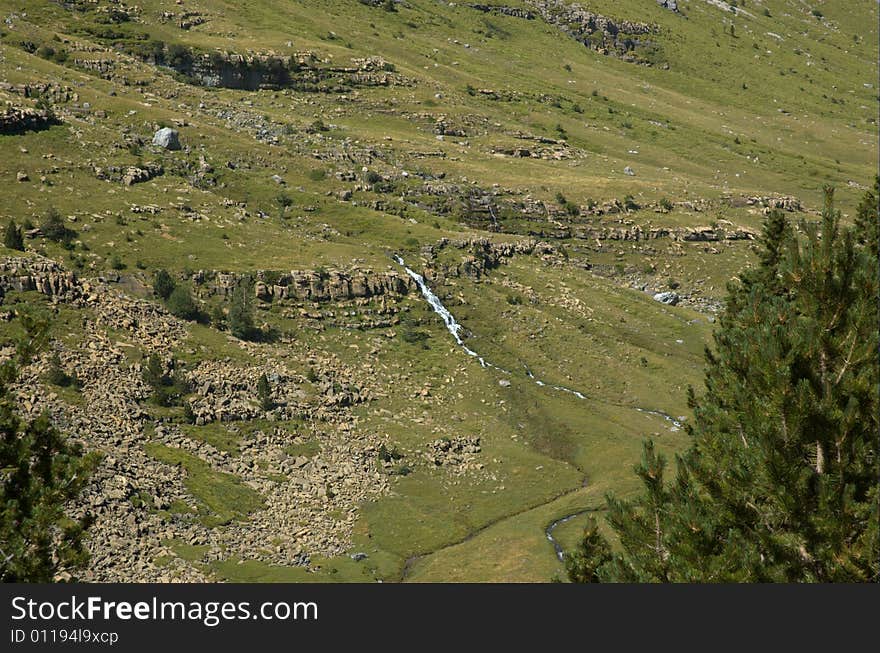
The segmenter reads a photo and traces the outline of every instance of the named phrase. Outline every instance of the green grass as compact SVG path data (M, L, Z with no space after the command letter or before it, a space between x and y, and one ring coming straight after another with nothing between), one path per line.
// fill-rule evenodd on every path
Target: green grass
M189 491L199 502L201 519L206 525L213 526L224 524L234 520L244 520L249 513L260 508L263 504L259 494L245 485L233 475L211 469L204 461L182 450L155 443L148 443L143 446L147 453L158 460L171 465L178 465L186 470L185 484Z
M229 429L224 423L213 422L202 426L184 425L181 427L184 433L187 437L205 442L219 450L235 455L239 454L239 448L242 436L240 432L235 432Z
M113 81L74 67L74 51L63 65L26 53L16 42L55 43L54 36L104 48L95 11L71 12L55 1L30 2L24 18L17 3L0 0L3 14L20 14L0 35L0 77L12 84L51 81L70 87L91 110L75 110L71 101L57 107L63 123L47 130L0 138L1 228L9 219L39 221L54 206L78 233L71 252L40 237L26 240L27 255L42 254L63 262L83 278L99 276L119 256L130 280L148 285L156 271L395 268L388 254L402 251L413 268L421 267L420 248L446 238L535 236L566 248L568 264L544 264L536 257L518 257L480 281L456 277L437 290L466 329L468 346L510 372L510 388L497 383L506 377L464 355L419 296L400 301L426 340L406 343L400 329L348 330L298 319L296 308L275 306L256 314L291 342L244 344L207 325L187 324L188 336L173 354L190 367L205 359L252 367L273 356L305 375L312 355L331 356L348 372L380 390L374 400L344 413L400 451L410 476L390 475L391 493L362 505L350 550L369 554L362 562L313 556L313 571L231 559L209 565L216 578L233 581L549 580L560 568L543 530L557 517L600 506L606 489L625 494L634 488L632 467L644 437L652 435L667 454L685 445L685 435L636 407L687 416L686 386L701 387L704 346L712 342L709 316L686 307L663 307L630 283L663 289L675 280L683 294L718 302L731 278L754 260L752 243L613 242L562 237L548 220L526 220L515 208L490 235L429 207L419 174L459 187L510 190L512 202L529 197L555 205L557 192L577 204L633 197L639 203L709 199L709 211L636 212L575 221L579 227L684 228L725 220L756 230L762 221L758 210L729 206L723 199L754 195L796 194L808 210L820 207L823 183L836 184L838 205L849 216L877 168L877 5L825 2L822 22L795 0L766 0L734 16L700 0L681 4L685 18L644 0L590 0L589 9L616 18L655 23L664 66L637 66L592 52L540 20L526 21L429 0L411 0L392 14L351 0L300 2L201 0L196 8L209 20L186 32L158 19L161 11L180 9L165 0L142 0L141 20L117 27L129 45L142 36L209 50L276 52L311 50L341 66L379 53L410 81L406 87L353 88L343 94L197 88L154 68L107 51L87 54L119 62ZM184 469L199 519L212 526L245 519L262 501L250 487L183 451L149 442L149 455ZM425 464L417 452L439 437L481 437L480 470L460 475ZM7 293L3 311L34 303L56 311L52 337L80 347L89 309L50 304L35 293ZM536 146L515 137L518 132L555 138L560 125L576 155L562 161L495 156L494 147ZM184 428L186 435L235 455L243 439L274 424L259 422ZM97 179L92 167L134 165L161 162L166 174L130 187ZM152 125L176 122L188 151L164 152L128 147L122 133L150 142ZM393 178L394 191L356 190L350 203L336 195L359 184L335 176L364 168ZM319 425L306 421L279 425L297 434L288 455L312 457L320 452ZM204 155L214 184L196 188L184 166L197 166ZM580 517L556 529L557 540L572 547L584 522ZM440 115L468 135L437 140L432 127ZM532 383L525 367L545 381L582 391L587 401ZM123 348L128 364L141 359L140 344L110 328L107 336L136 346ZM517 92L509 102L466 92L467 86ZM255 137L256 128L286 125L275 145ZM20 335L19 321L0 322L0 342ZM177 542L171 545L178 558L198 560L202 552ZM153 418L180 418L180 409L148 408ZM333 127L319 135L304 132L316 118ZM352 160L319 160L334 149L347 149ZM34 101L0 90L0 100L29 105ZM440 262L458 264L464 253L445 249ZM317 405L316 388L303 384L307 404ZM291 200L284 216L279 215L278 194ZM163 517L192 511L177 503ZM424 205L401 199L407 192L420 196ZM132 207L149 205L158 213L135 213ZM358 157L360 147L376 151L368 160ZM17 171L28 172L30 182L16 182ZM429 398L414 394L430 385Z

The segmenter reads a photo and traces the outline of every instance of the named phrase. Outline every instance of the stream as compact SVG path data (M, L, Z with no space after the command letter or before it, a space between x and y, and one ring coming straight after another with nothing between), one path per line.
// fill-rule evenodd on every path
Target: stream
M400 255L394 255L395 260L404 268L407 275L411 277L417 284L423 297L432 308L437 315L441 317L447 329L461 348L469 355L477 359L482 367L495 369L507 375L513 375L510 371L490 362L466 345L461 336L462 325L457 322L452 314L429 287L423 276L417 273L407 266ZM527 367L525 370L526 376L539 386L551 388L555 390L573 395L583 400L588 399L583 393L563 386L548 384L534 376Z
M557 527L570 521L580 516L591 512L595 512L596 509L591 508L581 510L558 519L550 524L545 530L546 537L553 547L557 557L560 562L564 562L565 558L565 551L559 542L554 538L553 533Z
M495 369L511 377L511 372L490 362L466 345L461 336L462 325L458 323L453 315L430 288L423 276L417 273L407 266L401 256L394 254L394 259L415 282L425 300L442 320L457 344L470 356L476 359L482 367ZM560 518L550 524L545 530L546 537L553 547L557 558L560 562L564 561L565 552L559 542L554 538L553 533L557 527L580 516L596 509L583 509ZM582 400L586 400L587 396L576 390L562 386L549 384L536 377L525 365L525 376L539 386L570 394ZM670 431L677 431L682 427L682 423L664 412L629 406L620 406L633 409L639 412L659 417L670 423Z

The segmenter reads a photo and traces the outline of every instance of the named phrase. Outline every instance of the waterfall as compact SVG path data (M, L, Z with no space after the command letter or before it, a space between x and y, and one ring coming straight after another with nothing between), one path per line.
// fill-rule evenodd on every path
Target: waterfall
M417 273L407 266L401 256L395 254L394 259L403 267L407 275L415 281L422 295L437 315L441 317L447 329L461 348L469 355L477 359L482 367L495 369L507 375L512 375L509 371L488 361L466 345L461 336L462 327L433 291L428 286L423 276ZM537 385L543 387L550 387L555 390L573 395L582 400L588 398L579 391L557 385L550 386L536 377L526 367L526 375Z

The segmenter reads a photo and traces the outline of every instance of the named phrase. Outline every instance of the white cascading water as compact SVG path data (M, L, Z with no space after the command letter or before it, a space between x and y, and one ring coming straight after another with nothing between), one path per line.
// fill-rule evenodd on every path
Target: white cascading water
M477 359L482 367L495 369L507 375L512 375L509 371L486 360L464 343L460 333L463 327L457 322L455 318L428 286L423 276L417 273L407 266L401 256L395 254L394 259L417 284L423 297L437 314L441 317L446 327L457 343L467 354ZM536 377L527 367L525 371L528 378L540 387L549 387L558 391L571 394L582 400L588 399L583 393L563 386L554 385L550 386ZM664 412L635 407L636 411L657 416L662 418L671 424L670 430L677 431L682 427L682 423Z
M455 318L428 286L423 276L410 269L399 255L394 255L395 260L404 268L407 275L411 277L417 284L422 295L432 308L441 318L458 345L469 355L477 359L482 367L489 367L510 375L510 372L486 360L476 352L468 347L461 338L460 332L462 327ZM574 395L580 399L586 399L585 395L578 391L561 386L554 385L549 387L559 391ZM546 383L537 378L527 369L525 374L539 386L546 387Z
M460 334L462 327L451 313L431 290L423 277L408 267L400 255L394 255L395 260L417 284L423 297L437 314L441 317L446 327L457 343L469 355L477 359L483 368L490 367L500 371L505 374L510 375L508 371L489 362L467 346L462 339ZM554 536L554 532L557 527L581 515L592 511L592 509L584 509L560 518L550 524L545 531L546 537L553 547L557 558L561 562L565 560L564 549ZM544 382L534 376L530 370L525 368L526 376L538 386L547 387L573 395L584 401L587 397L579 391L557 385L549 386ZM661 417L672 424L669 430L676 431L683 425L666 413L635 407L636 411Z

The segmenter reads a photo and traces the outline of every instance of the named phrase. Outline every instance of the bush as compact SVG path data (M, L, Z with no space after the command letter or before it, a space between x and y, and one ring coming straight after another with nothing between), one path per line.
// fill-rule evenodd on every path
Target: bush
M62 366L59 354L55 352L50 361L50 365L45 377L47 382L58 387L73 387L77 389L81 388L82 384L76 376L66 373Z
M21 228L17 226L14 221L10 221L7 225L4 234L4 244L7 248L20 251L24 251L25 248Z
M417 329L410 325L405 325L401 330L401 336L404 341L410 344L417 344L421 345L423 349L428 349L427 341L428 341L430 337L428 333Z
M70 229L66 226L57 210L53 208L48 208L43 222L40 226L40 230L45 237L54 242L59 242L68 246L77 234L74 230Z
M233 291L228 317L229 329L234 337L244 340L254 340L260 334L254 325L253 310L253 281L248 277L244 277L236 285Z
M214 306L211 311L210 316L210 322L217 330L223 330L226 326L226 316L221 306Z
M257 384L257 394L261 409L265 411L270 411L276 406L271 396L271 388L268 380L265 374L261 374Z
M45 59L61 64L65 62L68 56L66 50L62 49L56 49L48 45L44 45L37 50L37 55Z
M152 391L150 399L155 404L165 407L180 405L184 396L189 392L189 384L179 369L175 369L176 365L173 358L170 365L171 371L167 373L158 355L154 353L148 359L142 373L142 378Z
M156 295L164 300L168 299L175 289L176 285L170 274L165 269L160 269L155 273L153 285L153 290Z
M633 211L637 210L641 208L639 204L635 201L633 195L626 195L623 201L623 204L626 211Z
M187 320L197 320L200 314L198 307L188 288L182 285L174 288L167 300L166 305L169 311L177 317Z
M382 181L382 176L378 173L371 170L366 173L364 179L368 184L373 185L381 181Z

